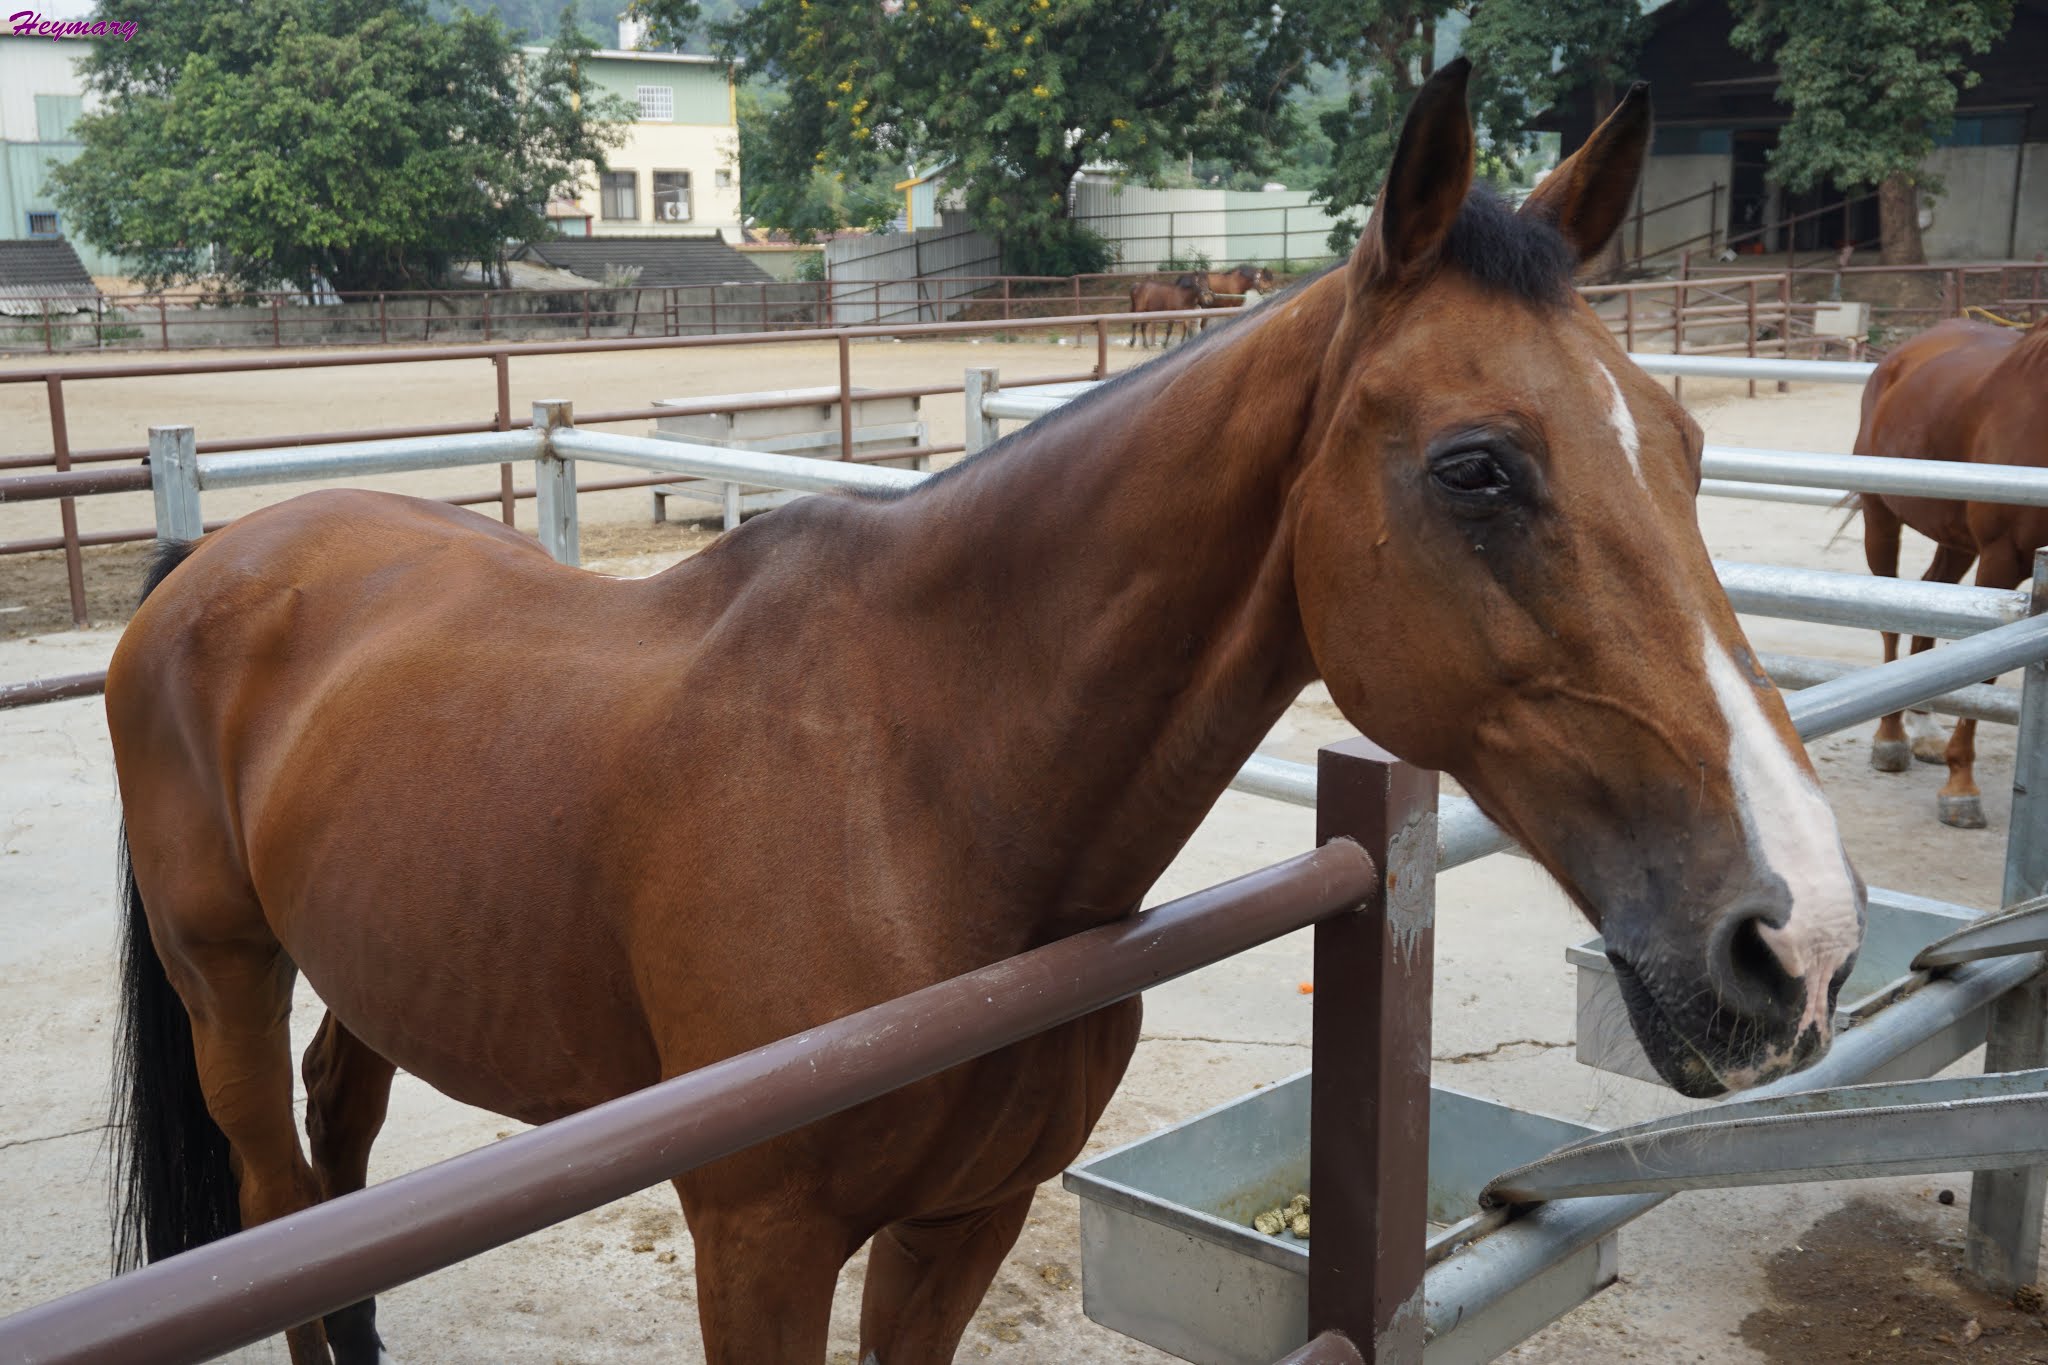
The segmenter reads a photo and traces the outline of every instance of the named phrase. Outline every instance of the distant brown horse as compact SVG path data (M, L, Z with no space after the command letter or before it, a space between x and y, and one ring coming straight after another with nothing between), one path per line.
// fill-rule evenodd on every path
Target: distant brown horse
M1133 314L1212 307L1215 301L1213 293L1202 279L1192 274L1183 274L1171 283L1142 282L1132 285L1129 291L1130 306ZM1150 345L1151 330L1155 325L1163 328L1163 345L1171 346L1176 325L1180 327L1184 339L1193 332L1190 322L1170 320L1159 322L1133 319L1130 343Z
M1244 263L1228 271L1207 273L1205 277L1210 290L1218 296L1241 296L1253 289L1265 294L1272 291L1275 279L1273 271L1268 267Z
M1856 454L2048 468L2048 320L2025 332L1973 321L1946 321L1896 348L1878 366L1864 391ZM1925 580L1954 583L1975 563L1977 585L2010 589L2029 577L2034 550L2048 542L2048 508L1863 494L1867 566L1874 575L1897 576L1902 524L1935 541L1936 551ZM1910 742L1900 712L1881 719L1872 750L1872 765L1882 771L1904 771L1913 756L1930 763L1946 762L1950 777L1938 796L1939 818L1951 827L1980 828L1986 824L1974 772L1976 720L1960 719L1945 746L1930 715L1915 712L1916 731ZM1898 636L1883 633L1885 660L1896 658ZM1915 637L1912 652L1932 647L1931 638Z
M1696 1095L1777 1077L1825 1048L1832 996L1858 945L1862 895L1781 701L1755 665L1696 527L1701 432L1569 287L1629 209L1650 122L1640 87L1516 214L1471 186L1474 143L1459 60L1418 91L1372 223L1347 266L1111 383L900 497L815 496L751 521L661 575L620 581L556 564L524 536L443 504L368 492L317 492L258 511L168 557L110 666L106 699L132 861L125 968L129 1247L155 1258L361 1187L395 1066L462 1101L535 1123L555 1118L1133 912L1292 698L1321 676L1348 720L1410 762L1447 771L1548 868L1603 930L1644 1048L1671 1082ZM884 1365L947 1362L1044 1182L1078 1154L1135 1050L1141 1010L1129 1001L680 1177L707 1356L719 1365L820 1365L841 1265L869 1241L860 1353ZM289 1334L295 1362L375 1359L374 1307L367 1302ZM301 971L330 1010L306 1057L310 1165L294 1131L287 1005Z

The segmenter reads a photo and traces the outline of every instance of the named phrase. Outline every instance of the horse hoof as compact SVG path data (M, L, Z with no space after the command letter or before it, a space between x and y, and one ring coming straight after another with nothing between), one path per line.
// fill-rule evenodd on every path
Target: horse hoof
M1909 768L1911 761L1911 749L1906 740L1878 740L1873 742L1871 754L1871 764L1874 769L1883 772L1903 772Z
M1987 826L1979 795L1956 796L1940 795L1938 799L1939 818L1942 823L1950 827L1966 829L1980 829Z
M1919 762L1925 764L1945 766L1947 761L1947 739L1940 737L1912 741L1911 750L1913 758Z

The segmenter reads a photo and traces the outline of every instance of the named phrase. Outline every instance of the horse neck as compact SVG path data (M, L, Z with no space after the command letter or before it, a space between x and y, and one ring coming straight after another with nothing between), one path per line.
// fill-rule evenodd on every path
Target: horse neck
M917 592L943 602L956 645L938 665L984 732L972 744L983 789L1020 803L995 814L1002 846L1039 860L1036 891L1073 912L1060 931L1131 910L1313 671L1294 596L1287 508L1314 402L1317 372L1342 308L1341 291L1328 279L1284 304L1270 305L1214 339L1152 364L1081 407L1054 417L888 510Z

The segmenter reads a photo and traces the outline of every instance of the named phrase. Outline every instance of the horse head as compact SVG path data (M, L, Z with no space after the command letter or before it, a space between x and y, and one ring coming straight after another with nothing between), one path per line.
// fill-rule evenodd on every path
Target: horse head
M1317 288L1341 291L1341 314L1324 355L1291 506L1295 588L1313 661L1348 720L1405 760L1445 771L1544 865L1604 935L1637 1035L1662 1076L1697 1097L1764 1081L1815 1059L1828 1044L1833 1002L1859 944L1865 896L1781 699L1762 672L1719 585L1695 517L1703 434L1681 405L1631 361L1571 285L1572 271L1598 253L1627 213L1652 125L1642 85L1515 212L1473 184L1474 137L1465 102L1467 64L1456 61L1425 83L1408 115L1382 195L1347 268ZM1308 291L1261 311L1283 313L1327 297Z

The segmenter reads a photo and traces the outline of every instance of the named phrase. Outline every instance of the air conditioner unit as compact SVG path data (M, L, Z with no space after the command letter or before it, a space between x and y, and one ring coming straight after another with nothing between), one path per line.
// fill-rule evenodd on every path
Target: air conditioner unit
M687 217L685 206L676 202L670 202L662 205L662 217L667 220L674 221L684 221Z

